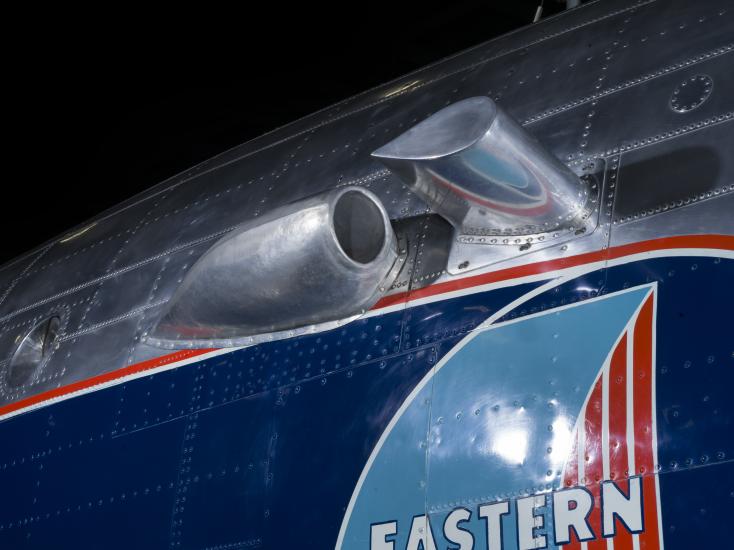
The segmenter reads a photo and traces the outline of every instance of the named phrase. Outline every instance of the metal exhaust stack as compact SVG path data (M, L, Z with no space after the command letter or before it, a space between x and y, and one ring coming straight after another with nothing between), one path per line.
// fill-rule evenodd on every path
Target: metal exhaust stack
M224 347L249 344L332 328L360 316L382 296L390 284L397 268L397 243L388 216L378 198L362 188L346 187L286 205L241 226L212 246L189 271L169 303L167 311L146 339L148 344L171 348L196 347Z
M454 225L459 233L467 235L531 235L556 230L583 227L588 217L589 193L586 184L567 167L551 154L493 101L486 97L475 97L458 102L439 111L372 154L409 185L438 213Z

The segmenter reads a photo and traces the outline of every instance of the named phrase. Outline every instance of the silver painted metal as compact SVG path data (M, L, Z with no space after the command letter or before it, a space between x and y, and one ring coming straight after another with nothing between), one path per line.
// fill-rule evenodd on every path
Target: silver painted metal
M286 205L241 226L214 244L192 267L170 301L167 310L147 339L147 343L164 347L194 347L235 346L296 335L293 331L310 332L331 328L363 314L388 290L395 276L393 271L398 255L396 238L384 207L375 195L359 187L345 187Z
M608 230L611 220L611 205L615 193L616 163L598 159L584 164L581 177L587 185L592 196L590 203L592 210L585 221L584 225L529 235L478 236L468 235L460 235L451 246L446 270L450 275L457 275L492 265L497 269L532 261L541 261L540 258L551 258L557 254L566 255L568 251L577 252L604 248L608 240Z
M683 81L680 85L676 87L671 96L670 101L671 108L678 113L686 113L695 109L705 102L711 94L713 87L713 81L710 76L699 74L691 77Z
M19 386L27 381L32 377L48 358L52 352L61 327L61 319L57 314L39 321L20 341L9 363L7 374L7 384L11 387Z
M0 268L0 403L6 403L161 355L161 350L144 338L168 310L168 304L197 261L217 242L242 226L293 202L354 184L377 195L397 230L409 241L394 269L406 266L385 294L404 293L423 285L450 282L472 270L488 272L585 253L620 244L667 236L713 232L731 234L733 173L721 133L731 133L734 120L734 80L732 76L734 21L730 0L601 0L583 5L458 54L342 102L192 167ZM589 174L604 187L597 204L598 228L579 237L518 244L477 246L477 235L450 235L445 227L416 223L430 213L429 204L369 154L445 107L476 96L490 97L578 175ZM17 344L38 322L60 310L66 327L57 341L59 347L27 382L14 387L7 386L7 369ZM718 151L718 171L705 181L678 178L672 186L652 179L666 163L667 145L672 148L701 147ZM670 95L682 81L703 73L715 82L707 100L691 112L679 113L671 110ZM583 168L594 160L604 165L587 173ZM649 170L634 170L643 161ZM635 196L646 198L636 208Z
M730 176L734 170L734 159L731 154L734 149L734 134L729 124L706 125L695 132L683 134L674 139L661 140L649 146L628 152L624 155L620 170L618 194L614 211L614 224L621 224L692 205L698 202L734 192L734 184Z
M439 111L384 146L372 153L404 181L436 211L452 223L460 235L497 236L531 235L551 231L584 228L594 207L589 200L595 196L583 181L545 149L490 98L475 97L455 103Z

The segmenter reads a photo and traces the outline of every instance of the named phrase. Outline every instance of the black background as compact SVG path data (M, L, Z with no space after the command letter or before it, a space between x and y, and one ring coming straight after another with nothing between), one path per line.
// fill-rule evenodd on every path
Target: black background
M452 0L436 3L396 2L354 2L337 5L270 3L256 7L241 2L234 11L173 6L153 14L147 9L114 8L102 13L90 8L52 12L38 5L38 12L6 18L5 24L15 33L4 41L4 167L1 264L144 189L211 156L335 102L461 50L531 23L539 0L485 1ZM544 17L562 10L563 2L544 0Z

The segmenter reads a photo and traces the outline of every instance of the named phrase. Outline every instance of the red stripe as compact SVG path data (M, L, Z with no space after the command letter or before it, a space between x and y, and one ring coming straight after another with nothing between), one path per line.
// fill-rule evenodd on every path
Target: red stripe
M642 479L642 487L644 498L644 531L639 534L640 550L659 550L660 546L660 538L658 526L658 510L655 475L648 475Z
M729 250L734 250L734 236L722 235L692 235L686 236L668 237L624 245L612 248L549 261L523 265L436 284L413 291L389 295L381 299L372 309L377 309L405 302L418 299L477 286L573 267L597 261L616 259L629 255L653 251L681 248L703 248Z
M626 422L627 394L627 377L626 373L627 365L627 333L625 333L615 349L611 358L609 382L609 454L610 478L623 488L628 494L629 486L621 482L629 475ZM616 518L617 527L613 545L615 550L632 550L632 536Z
M623 479L629 475L626 422L627 394L627 378L626 374L627 364L626 358L627 350L627 335L625 332L612 355L609 379L610 383L609 394L609 433L610 461L610 479L614 480Z
M589 518L589 523L596 539L587 543L588 550L602 550L606 548L606 541L602 538L600 484L603 478L602 417L602 406L603 378L601 375L594 385L586 407L584 427L585 431L585 453L584 484L594 497L594 507Z
M214 351L214 349L198 349L196 350L184 350L138 363L76 382L35 395L0 407L0 416L52 399L66 395L98 385L161 366Z
M654 398L653 375L653 318L654 298L652 294L646 298L635 321L633 337L625 332L613 352L609 366L609 388L604 387L603 372L595 382L587 403L582 411L578 428L584 430L584 479L580 481L594 496L594 508L588 520L596 538L586 544L589 550L605 550L607 543L601 536L600 482L603 478L602 403L604 392L608 390L609 408L608 428L609 432L609 477L617 482L622 490L629 494L629 475L642 475L643 502L644 532L638 535L641 550L656 550L660 548L660 536L658 522L658 502L655 475L653 408ZM578 483L577 444L579 435L575 433L569 462L564 470L563 484L568 487ZM634 537L617 521L617 528L614 540L615 550L632 550ZM631 389L633 402L633 434L627 434L627 397L628 385ZM627 351L630 338L633 343L633 380L627 380ZM630 465L628 455L628 436L634 443L635 464ZM573 536L574 541L565 547L577 550L581 545Z
M722 235L693 235L687 236L668 237L624 245L617 247L544 262L529 264L437 284L417 290L387 296L380 300L372 309L378 309L408 301L408 295L412 300L482 285L576 266L601 260L619 258L628 255L658 250L681 248L699 248L734 250L734 236ZM0 407L0 416L52 398L58 397L105 382L125 376L133 372L138 372L214 350L185 350L146 361L32 396Z
M563 487L572 487L578 485L578 438L576 433L574 431L569 457L564 469L563 480Z
M503 204L490 201L454 185L448 181L434 173L432 173L434 180L441 185L448 189L455 194L471 202L477 203L495 210L506 213L528 216L536 216L545 213L550 209L551 205L547 198L548 196L546 192L546 202L541 205L529 208L517 208L503 205Z
M653 296L649 295L640 312L634 328L634 419L635 457L636 475L643 475L644 531L639 536L641 550L659 548L658 507L654 471L653 407L652 362Z

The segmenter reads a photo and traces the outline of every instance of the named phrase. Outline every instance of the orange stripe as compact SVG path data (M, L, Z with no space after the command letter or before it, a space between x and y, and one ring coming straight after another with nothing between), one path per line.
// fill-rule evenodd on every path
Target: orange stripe
M618 258L637 253L676 248L700 248L734 250L734 236L722 235L692 235L686 236L668 237L620 246L606 250L602 250L559 259L520 266L433 285L418 290L385 296L374 305L373 310L413 300L472 287L576 266L601 260ZM183 359L212 351L213 349L204 350L184 350L146 361L45 392L0 407L0 416L32 405L135 373Z
M566 488L578 485L578 438L576 433L574 431L569 457L564 469L563 480L563 487Z
M701 248L734 250L734 236L724 235L692 235L684 236L668 237L624 245L612 248L549 261L523 265L436 284L416 290L386 296L377 302L373 309L378 309L400 303L473 287L577 266L598 261L615 259L630 255L658 250L685 248Z
M589 517L589 523L596 539L587 543L587 549L592 550L604 550L607 546L601 532L601 505L600 484L603 478L602 417L602 406L603 378L601 375L595 383L586 408L584 428L585 428L585 453L584 484L594 497L594 506Z
M653 424L652 395L653 391L652 380L652 367L653 296L651 294L647 299L640 312L634 328L634 427L636 474L643 476L644 532L639 535L640 546L641 550L659 549L658 508L654 472L653 437Z
M610 479L614 480L629 495L629 483L625 486L622 482L629 474L626 425L627 392L626 365L627 349L627 333L625 333L614 351L611 359L609 379L609 451ZM631 533L615 518L617 524L616 535L614 539L614 550L632 550L633 546Z
M184 350L148 360L79 381L57 388L40 393L0 407L0 416L49 400L125 377L134 374L179 361L214 351L214 349L199 349L195 350Z

